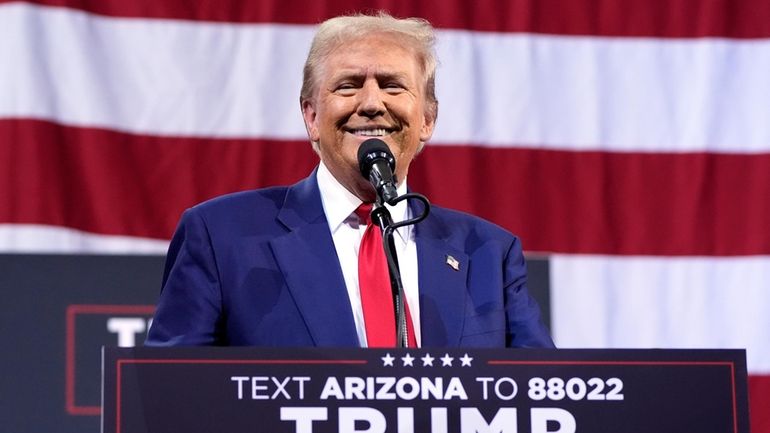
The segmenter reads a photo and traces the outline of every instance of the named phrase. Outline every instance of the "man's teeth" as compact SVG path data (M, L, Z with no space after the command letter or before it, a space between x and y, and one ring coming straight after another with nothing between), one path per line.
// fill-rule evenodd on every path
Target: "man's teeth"
M387 130L383 128L379 128L381 129L361 129L355 130L352 132L356 135L365 136L372 136L374 137L383 136L387 134Z

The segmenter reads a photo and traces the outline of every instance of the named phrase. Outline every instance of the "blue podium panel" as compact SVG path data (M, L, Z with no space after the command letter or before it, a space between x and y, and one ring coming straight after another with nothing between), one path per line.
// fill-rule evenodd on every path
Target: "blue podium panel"
M624 433L748 433L748 422L745 350L561 350L387 349L316 349L210 348L104 348L103 361L103 401L102 432L107 433L242 433L324 433L339 432L448 433L452 432L547 433L602 432Z

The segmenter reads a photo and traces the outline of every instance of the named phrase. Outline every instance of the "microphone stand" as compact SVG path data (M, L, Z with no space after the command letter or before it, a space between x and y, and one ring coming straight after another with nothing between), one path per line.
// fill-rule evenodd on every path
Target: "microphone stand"
M396 347L401 348L408 348L408 342L407 333L408 333L405 309L404 293L393 235L394 228L392 218L386 207L378 200L377 205L372 212L371 216L373 223L378 225L382 231L383 245L387 259L393 299L396 324Z
M397 223L393 223L391 215L385 206L382 194L378 192L378 197L371 215L372 221L380 227L382 234L384 251L387 259L393 299L396 324L397 348L408 348L408 332L405 308L405 299L393 234L396 229L410 225L414 225L424 220L430 214L430 203L426 197L417 193L407 193L390 200L387 204L394 205L404 200L414 199L419 201L423 204L422 212L417 216Z

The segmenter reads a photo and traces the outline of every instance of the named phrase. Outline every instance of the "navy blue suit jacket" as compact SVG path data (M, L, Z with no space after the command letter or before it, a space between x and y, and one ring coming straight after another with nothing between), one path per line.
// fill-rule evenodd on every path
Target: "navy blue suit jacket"
M270 188L226 195L187 209L170 244L159 303L146 343L153 346L183 345L316 346L359 346L354 321L344 280L323 208L316 179L314 174L292 186ZM529 295L526 284L526 268L519 240L508 232L479 218L434 206L428 218L414 227L417 249L422 347L553 347L552 340L541 322L539 307ZM448 254L460 261L459 271L446 264Z

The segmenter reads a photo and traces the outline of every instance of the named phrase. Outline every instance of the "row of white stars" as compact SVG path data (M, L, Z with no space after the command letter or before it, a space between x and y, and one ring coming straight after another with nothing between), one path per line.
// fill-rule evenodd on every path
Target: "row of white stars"
M435 358L428 353L422 357L416 358L407 353L407 354L400 358L404 366L415 366L413 362L417 359L422 360L422 367L434 367L434 360L441 360L441 367L453 366L454 357L452 357L445 353L444 357ZM380 359L383 361L383 366L394 366L394 362L397 358L388 353ZM462 357L456 359L461 362L460 366L465 367L470 367L473 360L466 352Z

